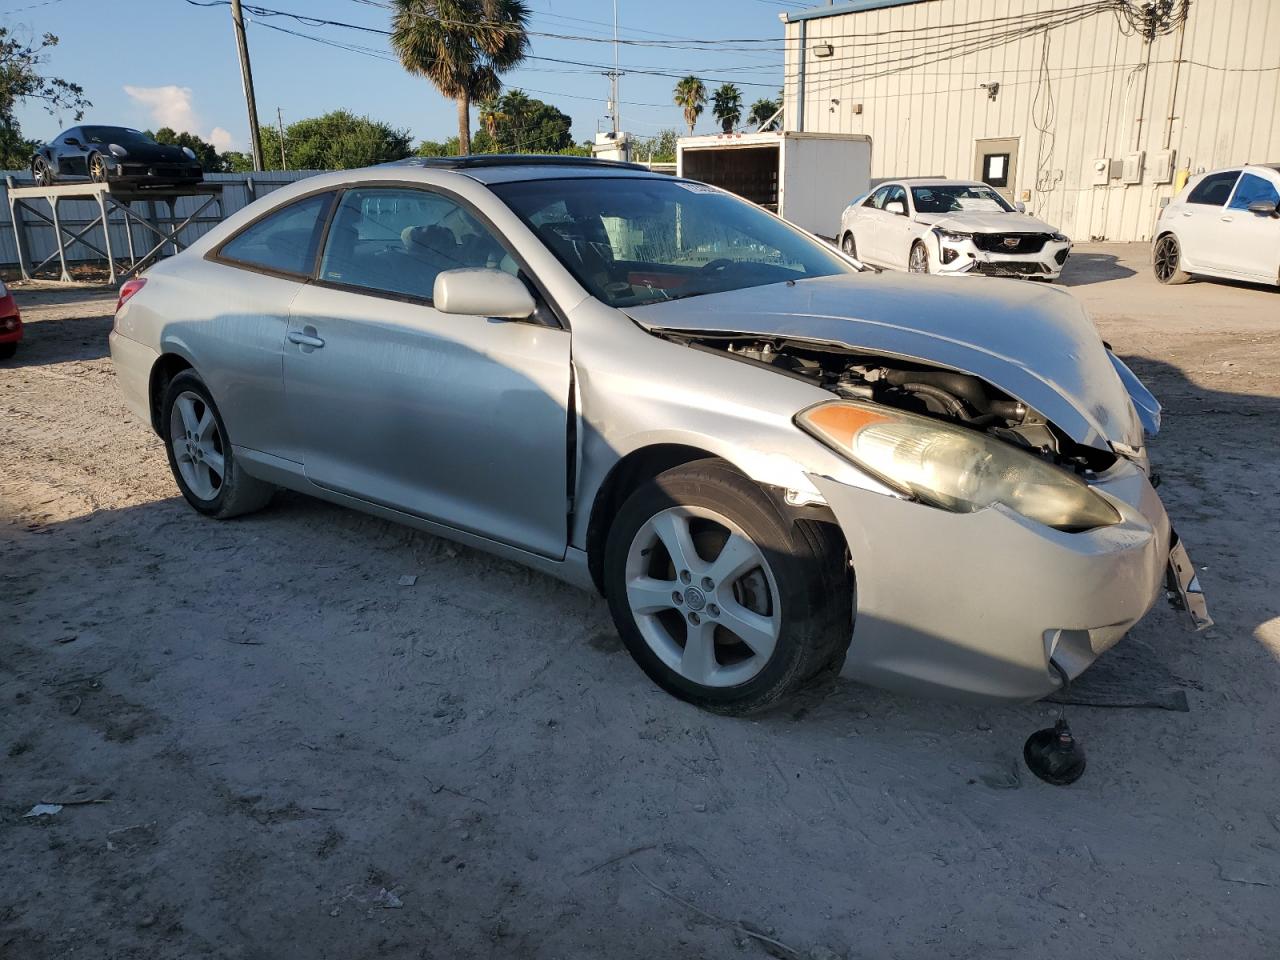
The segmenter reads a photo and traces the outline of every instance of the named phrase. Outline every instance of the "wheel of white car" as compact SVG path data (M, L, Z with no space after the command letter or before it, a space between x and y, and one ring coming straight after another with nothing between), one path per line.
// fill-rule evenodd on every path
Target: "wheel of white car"
M757 713L787 696L824 670L841 665L851 634L852 589L846 571L843 540L831 525L789 518L768 494L725 462L713 458L670 469L636 491L623 505L609 533L604 566L606 593L617 628L634 659L656 683L674 695L705 708L732 714Z
M841 249L847 255L856 259L857 257L856 242L852 232L846 232L842 238L841 243Z
M908 266L909 272L918 273L929 273L929 263L928 252L923 242L917 241L912 246L909 255Z
M226 519L261 509L270 501L275 487L244 473L237 462L223 421L205 384L193 371L185 371L172 378L162 402L162 430L171 469L181 492L191 506L201 513L220 519Z
M1153 254L1153 268L1156 279L1160 284L1173 285L1186 283L1191 276L1180 268L1180 248L1176 236L1170 233L1162 236L1157 240Z

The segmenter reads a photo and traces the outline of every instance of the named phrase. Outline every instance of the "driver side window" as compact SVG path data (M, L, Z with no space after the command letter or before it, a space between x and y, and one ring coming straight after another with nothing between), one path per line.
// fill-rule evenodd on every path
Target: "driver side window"
M433 297L435 278L443 271L462 268L499 269L516 276L519 266L489 229L458 203L442 195L423 190L408 188L377 187L346 190L334 215L321 262L320 281L429 302Z
M887 186L882 186L871 194L863 204L864 207L870 207L876 209L883 209L886 199L891 187Z

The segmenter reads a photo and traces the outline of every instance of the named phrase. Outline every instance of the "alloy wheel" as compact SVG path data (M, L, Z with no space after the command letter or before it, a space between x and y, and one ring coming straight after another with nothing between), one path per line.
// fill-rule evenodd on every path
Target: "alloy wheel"
M191 391L185 391L176 398L171 408L169 430L170 442L178 469L186 485L200 500L213 501L222 489L225 476L225 450L223 440L213 411L203 398Z
M704 507L683 505L668 508L654 515L638 530L627 552L625 580L626 597L637 626L648 647L671 669L691 682L712 687L727 687L748 682L766 667L778 642L781 625L779 591L771 569L760 548L731 519Z
M33 164L32 172L35 183L39 186L48 186L52 184L52 172L46 161L39 157Z
M1172 236L1164 236L1156 246L1154 268L1158 280L1162 283L1167 283L1177 272L1179 268L1179 252L1177 240Z
M909 259L909 271L917 273L928 273L928 257L927 252L922 244L917 243L911 248Z
M105 161L101 155L96 154L90 158L89 165L89 170L92 181L100 183L107 180L107 170Z
M851 233L846 233L841 242L841 247L844 253L852 257L856 257L856 250L854 238Z

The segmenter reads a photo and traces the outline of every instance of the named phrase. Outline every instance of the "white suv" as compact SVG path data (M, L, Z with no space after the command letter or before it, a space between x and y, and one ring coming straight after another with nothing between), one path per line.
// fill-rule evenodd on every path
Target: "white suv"
M1184 283L1194 274L1280 285L1280 164L1251 164L1205 173L1191 179L1185 190L1162 210L1156 225L1153 248L1154 273L1159 282L1167 284Z

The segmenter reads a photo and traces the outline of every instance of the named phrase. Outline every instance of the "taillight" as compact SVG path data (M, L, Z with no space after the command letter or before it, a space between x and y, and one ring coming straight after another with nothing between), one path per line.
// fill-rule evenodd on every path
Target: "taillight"
M124 305L146 285L147 281L145 278L135 278L126 281L121 286L119 291L117 304L115 309L117 314Z

